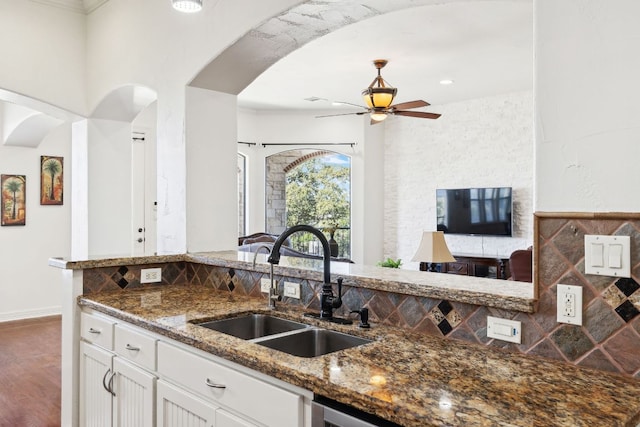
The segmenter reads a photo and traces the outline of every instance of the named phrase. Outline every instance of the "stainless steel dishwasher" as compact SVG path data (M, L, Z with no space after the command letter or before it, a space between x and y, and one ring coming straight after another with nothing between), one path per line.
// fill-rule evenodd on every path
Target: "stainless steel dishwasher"
M397 424L382 419L378 417L337 402L320 396L316 396L312 405L312 427L402 427Z

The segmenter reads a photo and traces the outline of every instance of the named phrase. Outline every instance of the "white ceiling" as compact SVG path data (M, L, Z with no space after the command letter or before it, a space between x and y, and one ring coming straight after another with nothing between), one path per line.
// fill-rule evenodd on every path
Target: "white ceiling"
M382 75L389 84L398 88L397 102L423 99L434 105L484 97L499 94L533 89L533 1L480 1L476 0L418 7L384 14L339 29L309 43L280 60L261 75L237 96L240 107L255 109L322 109L333 108L330 101L342 101L362 105L360 92L370 84L377 73L371 61L377 58L389 59L389 63L382 71ZM443 79L453 79L455 84L444 86L438 83ZM305 101L310 97L323 98L316 102Z

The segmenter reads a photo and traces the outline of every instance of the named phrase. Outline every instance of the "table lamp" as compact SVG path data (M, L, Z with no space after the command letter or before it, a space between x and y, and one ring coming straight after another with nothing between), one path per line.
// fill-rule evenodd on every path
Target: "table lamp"
M442 231L424 231L422 237L418 250L412 259L415 262L420 262L420 271L435 271L435 264L447 262L455 262L456 260L449 251Z

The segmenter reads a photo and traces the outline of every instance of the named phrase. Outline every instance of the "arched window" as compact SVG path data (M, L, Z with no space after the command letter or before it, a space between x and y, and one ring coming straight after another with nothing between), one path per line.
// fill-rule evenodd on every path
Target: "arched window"
M349 156L329 151L307 150L292 150L267 157L266 204L267 232L278 234L288 227L299 224L306 224L314 226L324 231L332 246L332 256L350 258L351 184L351 161ZM299 233L290 238L293 249L307 253L321 254L321 249L311 235Z

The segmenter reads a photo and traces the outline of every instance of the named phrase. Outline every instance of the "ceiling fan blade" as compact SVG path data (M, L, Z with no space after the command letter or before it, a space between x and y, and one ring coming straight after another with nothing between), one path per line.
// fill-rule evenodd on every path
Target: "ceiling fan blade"
M396 111L392 113L395 115L414 117L421 118L435 119L439 118L442 114L430 113L426 112L408 111Z
M315 116L315 118L333 117L335 116L354 115L362 115L368 113L368 111L365 111L361 112L345 113L335 114L325 115Z
M367 110L368 109L364 106L344 101L335 101L332 103L337 104L348 105L356 107Z
M423 100L413 100L415 101L411 101L398 104L390 106L389 109L399 110L404 109L410 109L429 106L430 104L427 102Z

